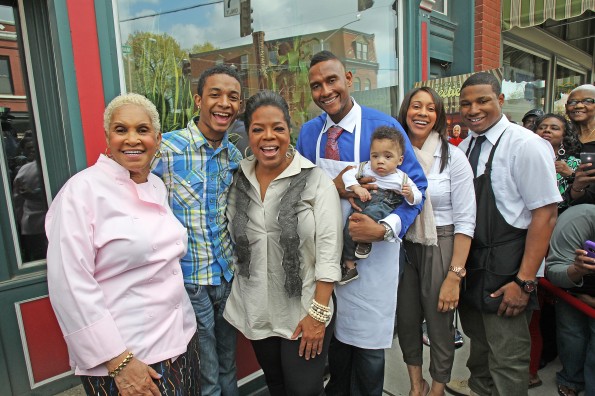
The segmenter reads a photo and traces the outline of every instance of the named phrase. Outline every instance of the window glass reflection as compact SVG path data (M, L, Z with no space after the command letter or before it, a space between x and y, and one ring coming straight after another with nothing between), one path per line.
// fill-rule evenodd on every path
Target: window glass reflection
M44 228L45 215L48 208L39 154L39 147L34 130L34 124L28 102L29 93L23 63L18 26L15 22L15 11L12 7L0 6L0 23L4 31L0 38L0 126L2 137L2 158L4 170L2 184L11 197L15 223L11 227L16 233L15 245L20 253L21 263L27 263L45 258L47 246Z
M580 85L584 84L585 79L585 75L560 65L556 65L556 79L554 85L554 111L563 114L565 113L565 105L570 91Z
M504 113L510 120L520 124L523 117L526 112L535 108L543 110L545 105L545 85L549 61L520 49L505 44L503 52L503 62L504 74L502 84L502 90L505 96L505 102L503 108Z
M240 15L224 17L224 3L195 0L181 0L174 2L163 0L117 0L127 90L144 94L157 104L165 131L180 128L195 114L192 96L196 92L197 79L204 70L218 63L233 64L241 74L244 99L261 89L270 89L281 93L290 104L294 134L298 131L302 123L319 114L320 110L312 103L307 76L310 57L322 49L333 51L361 83L358 87L352 87L352 94L359 103L376 108L389 114L396 114L397 103L391 103L391 88L397 85L397 61L395 51L395 37L396 17L392 7L394 0L375 0L371 8L358 12L358 0L301 0L251 0L253 34L240 38ZM185 60L189 65L186 72L181 71Z

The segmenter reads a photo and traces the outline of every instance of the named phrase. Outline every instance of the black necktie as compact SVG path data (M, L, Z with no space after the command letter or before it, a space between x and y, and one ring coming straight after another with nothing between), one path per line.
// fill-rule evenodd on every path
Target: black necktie
M486 139L485 135L481 135L476 138L475 143L471 152L468 158L471 165L473 171L474 177L477 177L477 168L481 150L482 145Z

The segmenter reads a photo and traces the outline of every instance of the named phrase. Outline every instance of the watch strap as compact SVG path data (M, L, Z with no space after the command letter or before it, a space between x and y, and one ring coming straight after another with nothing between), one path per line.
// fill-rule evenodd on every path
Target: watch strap
M449 266L448 271L455 273L459 278L463 278L465 275L464 267L461 267Z

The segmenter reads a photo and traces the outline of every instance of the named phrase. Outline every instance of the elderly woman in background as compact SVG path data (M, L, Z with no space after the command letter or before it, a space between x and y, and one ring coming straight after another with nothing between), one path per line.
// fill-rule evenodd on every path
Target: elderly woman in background
M49 295L68 348L71 363L89 395L196 395L200 395L198 348L195 316L183 283L179 260L185 254L187 239L186 229L174 217L168 205L165 186L161 180L150 173L150 161L157 155L161 137L159 118L156 108L149 100L139 94L125 94L115 98L104 111L104 126L108 155L100 155L96 164L72 177L59 192L50 208L46 220L46 230L49 242L47 257Z
M407 133L428 181L424 206L420 214L405 236L404 246L407 259L398 291L397 328L399 342L407 368L411 385L410 396L444 395L445 386L450 380L454 354L454 311L458 305L461 282L465 275L465 266L475 228L476 209L472 170L463 152L448 142L445 111L442 99L432 88L422 87L408 92L400 108L398 120ZM431 387L422 376L422 322L425 316L430 341L430 374L433 380Z
M232 237L236 244L236 275L226 307L224 317L250 340L264 374L271 395L323 395L323 374L330 341L334 327L334 309L331 297L334 282L341 278L340 264L341 250L342 218L339 199L334 183L321 170L290 147L290 117L287 103L279 94L263 90L251 97L246 103L245 120L250 148L254 154L242 161L229 196L228 215L230 219Z
M595 86L587 84L579 86L571 91L566 103L566 113L574 127L580 141L582 143L581 152L595 153ZM571 205L575 205L585 203L592 203L595 199L595 170L589 170L590 166L588 162L579 166L575 173L575 178L565 200Z

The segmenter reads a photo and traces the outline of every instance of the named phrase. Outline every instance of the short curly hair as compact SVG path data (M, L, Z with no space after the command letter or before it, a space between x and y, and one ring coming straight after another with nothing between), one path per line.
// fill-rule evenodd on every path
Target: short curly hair
M126 93L115 97L106 107L104 113L104 131L107 138L109 131L109 127L114 111L125 105L138 105L144 109L149 117L154 130L158 136L161 132L161 127L159 114L154 104L149 99L142 95L135 93Z
M373 132L371 139L372 142L376 140L388 140L392 141L397 149L403 154L406 148L405 140L402 133L397 129L392 127L386 126L381 126L376 128Z

